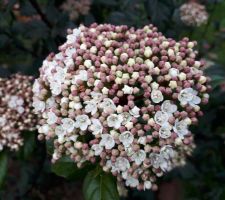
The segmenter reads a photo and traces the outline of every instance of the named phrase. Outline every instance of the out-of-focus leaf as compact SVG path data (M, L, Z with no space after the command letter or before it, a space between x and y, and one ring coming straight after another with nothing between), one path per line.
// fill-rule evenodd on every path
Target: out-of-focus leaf
M27 132L23 134L24 136L24 144L22 148L21 148L23 153L23 157L26 159L29 158L34 150L36 144L35 143L35 133L29 132Z
M83 186L83 191L85 200L119 200L119 197L117 189L115 177L114 178L111 174L107 174L98 168L94 170L89 172L85 178Z
M74 162L70 158L65 156L60 159L55 163L54 163L51 168L53 173L54 172L57 175L71 180L72 179L78 179L85 176L86 173L93 168L93 166L88 164L82 167L83 168L78 168Z
M1 152L0 155L0 188L1 188L4 182L5 176L6 178L7 166L7 156L5 152Z

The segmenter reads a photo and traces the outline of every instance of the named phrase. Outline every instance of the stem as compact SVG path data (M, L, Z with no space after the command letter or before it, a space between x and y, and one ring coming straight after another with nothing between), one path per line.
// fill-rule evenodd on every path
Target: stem
M42 11L39 5L36 0L29 0L29 1L31 4L35 9L40 16L43 22L51 29L53 26L50 22L47 17Z

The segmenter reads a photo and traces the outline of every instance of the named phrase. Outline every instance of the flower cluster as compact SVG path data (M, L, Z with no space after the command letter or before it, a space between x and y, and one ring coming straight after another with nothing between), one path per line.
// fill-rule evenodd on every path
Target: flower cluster
M0 151L6 146L13 150L18 150L19 146L23 145L23 140L21 136L21 131L28 130L33 130L36 126L37 122L37 118L32 112L32 89L33 77L20 75L21 74L16 74L8 78L0 78Z
M180 8L180 14L182 22L188 26L200 26L203 24L207 23L208 18L208 14L206 10L205 6L193 1L190 1L190 2L183 4Z
M54 145L53 162L65 155L70 156L79 168L88 161L93 163L97 162L101 165L104 171L109 171L117 177L118 181L124 181L126 186L134 187L140 189L157 189L155 182L157 176L162 176L164 172L171 170L175 166L174 160L179 153L180 147L192 144L193 137L189 129L190 124L196 124L199 116L203 115L199 105L207 103L209 96L207 92L211 88L208 84L209 79L203 75L201 68L204 64L196 59L197 52L192 48L197 44L185 38L178 42L164 36L151 25L136 30L125 26L101 25L93 24L89 27L81 26L77 29L68 31L67 41L59 49L59 53L49 55L40 69L40 77L35 81L33 89L34 95L33 104L36 112L42 115L38 129L40 139L54 139Z
M71 20L75 20L81 15L87 15L89 12L91 4L91 0L68 0L63 3L62 8L63 10L69 13L69 16Z

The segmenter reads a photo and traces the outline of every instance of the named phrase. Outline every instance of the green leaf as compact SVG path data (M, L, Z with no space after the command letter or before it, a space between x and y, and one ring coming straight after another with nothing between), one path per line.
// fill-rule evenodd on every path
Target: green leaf
M29 158L34 150L36 144L35 143L35 134L31 132L27 132L25 133L24 134L24 144L22 148L23 152L23 156L25 159Z
M87 172L91 170L93 167L93 165L87 164L81 168L78 168L74 162L68 157L62 157L62 158L58 160L55 164L53 164L51 168L52 172L53 172L57 175L71 180L76 179L78 179L84 177Z
M89 172L86 177L84 181L83 189L84 197L85 200L119 200L119 196L118 194L116 182L115 177L114 177L110 174L104 172L98 168L97 169Z
M1 152L0 155L0 187L2 187L2 185L3 185L7 170L7 155L3 152Z

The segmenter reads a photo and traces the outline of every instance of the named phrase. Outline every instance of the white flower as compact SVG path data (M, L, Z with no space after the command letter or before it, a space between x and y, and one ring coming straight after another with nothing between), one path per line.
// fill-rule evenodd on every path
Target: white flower
M102 100L103 96L101 93L92 91L91 93L90 93L93 99L96 103L98 103Z
M38 111L43 112L45 109L45 102L41 101L37 99L36 99L34 100L33 101L32 106L34 107L34 111L36 112L40 112Z
M134 138L133 134L129 131L127 131L123 132L122 134L120 134L119 138L120 142L122 142L125 147L127 147L131 145L134 139Z
M97 105L95 101L91 100L92 101L85 101L84 104L86 104L85 109L86 114L87 113L91 113L93 116L97 111Z
M61 145L64 141L65 143L65 138L64 138L66 134L66 133L65 129L61 126L56 126L55 131L55 133L58 137L58 141Z
M62 126L63 130L64 130L69 133L73 131L75 127L75 123L74 120L73 120L69 118L64 118L60 121L62 121Z
M116 111L116 107L114 103L111 99L107 98L104 98L102 103L99 104L100 108L102 108L104 111L105 112L107 113L112 110L112 111Z
M78 128L79 128L83 131L87 129L87 128L91 123L91 121L87 115L79 115L77 116L76 117L75 127Z
M116 170L121 171L123 172L128 170L130 168L130 164L128 160L126 158L122 157L118 157L116 160L115 165Z
M47 123L50 125L52 125L56 123L58 118L55 114L54 112L50 111L47 113Z
M162 147L160 151L160 155L164 158L166 159L170 159L174 157L175 153L172 147L173 146L167 145L166 145Z
M150 189L152 187L152 183L149 181L145 181L144 184L144 191L146 189Z
M0 117L0 127L3 127L6 123L6 118L4 117Z
M101 123L98 119L91 119L92 123L91 127L90 125L90 130L91 130L93 135L101 134L103 130L103 127Z
M39 133L43 133L43 134L47 135L50 129L50 126L47 124L43 124L43 125L39 127L38 131Z
M52 94L56 96L60 94L62 91L62 87L60 82L53 81L51 82L50 83L50 87Z
M163 125L167 124L168 123L169 115L166 113L161 111L157 111L155 114L154 119L156 123L162 126Z
M79 28L77 29L73 29L73 33L68 35L67 34L67 39L66 43L68 44L72 44L76 42L77 37L79 36L81 32Z
M145 160L146 156L146 154L144 150L140 150L136 152L131 156L133 157L131 157L134 162L138 165L139 165Z
M126 186L135 187L136 187L140 184L139 183L138 179L136 179L130 176L128 176L126 182Z
M38 80L39 79L35 79L33 86L32 91L35 95L39 95L39 94L41 90L41 86Z
M133 90L133 88L127 85L126 84L122 90L124 93L125 94L132 94Z
M172 114L173 113L177 111L177 107L174 103L173 105L170 100L166 100L162 103L161 108L161 110L164 112Z
M50 109L56 107L57 105L55 101L55 98L53 97L51 97L47 99L46 104L46 109Z
M67 48L65 52L66 56L67 56L71 58L72 58L73 54L77 51L76 50L75 48Z
M100 155L103 150L103 147L101 145L97 144L93 144L91 148L93 149L95 153L94 152L95 156L96 156Z
M131 122L129 121L133 118L131 116L128 112L124 112L119 115L121 115L123 119L122 124L125 125L129 122Z
M123 120L123 119L121 115L114 114L110 114L107 118L107 123L109 127L114 127L112 128L118 129L120 127Z
M72 80L72 82L71 80L72 84L76 84L77 82L77 80L86 81L88 80L88 74L86 70L80 70L78 75L75 75Z
M162 126L159 130L159 136L164 139L169 138L171 135L171 131L172 127L170 126Z
M171 68L170 70L169 68L169 75L173 78L177 77L179 74L179 70L175 68Z
M130 114L136 118L138 118L140 116L139 111L140 113L140 109L136 106L134 106L129 112Z
M65 81L66 73L66 68L64 68L64 69L60 67L56 67L56 72L53 76L54 81L53 79L53 81L57 82L62 83Z
M159 90L153 89L151 93L151 98L154 103L158 103L162 101L163 101L164 98L161 91Z
M138 142L139 144L146 145L146 136L141 136L143 137L139 137Z
M178 137L182 138L183 139L185 135L189 134L188 133L188 125L186 121L184 120L179 121L178 118L175 122L173 129L176 134L177 132Z
M102 138L100 142L100 145L105 147L107 149L111 149L115 146L115 142L113 138L110 134L102 134L101 137Z
M178 96L178 100L180 101L182 105L191 104L189 105L194 106L200 103L201 102L201 98L197 96L197 91L192 89L193 88L186 88L182 90L181 90Z
M171 168L171 162L163 157L161 154L153 153L151 153L150 156L150 161L153 167L157 169L160 168L164 171L169 171Z

